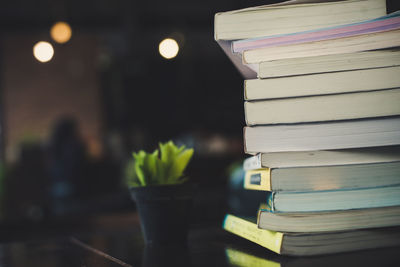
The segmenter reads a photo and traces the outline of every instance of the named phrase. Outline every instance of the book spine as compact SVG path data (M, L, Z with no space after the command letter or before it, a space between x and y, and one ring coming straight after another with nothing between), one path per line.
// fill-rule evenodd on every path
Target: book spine
M254 190L267 191L271 191L271 169L269 168L262 168L264 169L259 169L246 171L244 182L244 188L247 189Z
M262 246L274 252L279 253L281 252L282 243L283 237L283 233L271 231L263 229L258 228L257 224L250 222L229 214L225 216L223 224L223 229L239 236Z
M261 159L261 154L257 154L257 155L251 157L244 160L243 164L243 168L245 171L258 169L262 168Z

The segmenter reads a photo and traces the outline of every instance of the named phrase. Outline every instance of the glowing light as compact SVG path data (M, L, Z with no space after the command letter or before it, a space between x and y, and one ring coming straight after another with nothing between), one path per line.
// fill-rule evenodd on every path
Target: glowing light
M163 58L170 59L175 58L179 51L179 46L177 42L174 39L168 38L160 42L159 47L159 52Z
M65 43L69 41L72 35L72 31L70 26L68 23L64 22L56 22L52 27L50 31L50 34L53 40L59 43Z
M38 61L43 62L47 62L51 60L54 54L54 50L52 45L50 43L43 41L39 41L41 42L36 43L33 48L33 52L34 56Z

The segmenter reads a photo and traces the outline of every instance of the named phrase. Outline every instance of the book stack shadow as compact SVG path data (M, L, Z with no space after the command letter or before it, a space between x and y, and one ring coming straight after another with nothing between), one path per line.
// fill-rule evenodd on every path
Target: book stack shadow
M244 85L244 108L246 123L244 130L244 148L249 157L244 160L243 167L245 171L244 189L265 192L265 197L254 220L239 217L234 214L227 214L223 224L224 229L280 254L297 256L327 254L400 245L400 12L386 14L386 2L382 0L305 1L290 1L277 4L219 13L215 15L215 39L245 78Z

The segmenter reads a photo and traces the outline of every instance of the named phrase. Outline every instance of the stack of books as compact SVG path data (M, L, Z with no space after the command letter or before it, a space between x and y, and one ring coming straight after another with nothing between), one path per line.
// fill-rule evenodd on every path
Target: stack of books
M386 2L382 0L356 0L334 1L296 0L283 3L220 13L215 15L215 39L245 77L244 88L246 126L244 130L245 153L254 155L243 162L246 173L244 187L249 190L265 190L265 207L259 210L256 223L228 213L223 224L224 229L261 245L279 254L292 255L314 255L400 245L400 49L400 11L386 15Z

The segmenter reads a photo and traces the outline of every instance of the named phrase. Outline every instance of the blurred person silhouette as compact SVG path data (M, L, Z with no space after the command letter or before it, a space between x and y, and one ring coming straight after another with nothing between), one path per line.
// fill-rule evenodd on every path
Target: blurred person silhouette
M46 147L46 165L50 180L49 194L51 198L51 209L52 215L58 216L83 214L87 215L90 213L105 212L109 210L113 211L121 206L126 205L125 195L120 195L122 189L121 184L121 168L108 153L100 157L96 157L90 156L87 144L81 136L78 123L74 118L68 117L63 117L56 121L52 129L51 134Z
M47 160L47 169L51 178L50 189L50 194L53 200L70 199L76 197L80 197L86 191L88 187L85 182L88 174L88 159L86 147L79 133L78 125L75 119L70 117L63 117L56 122L52 130L50 138L48 143L46 152Z

